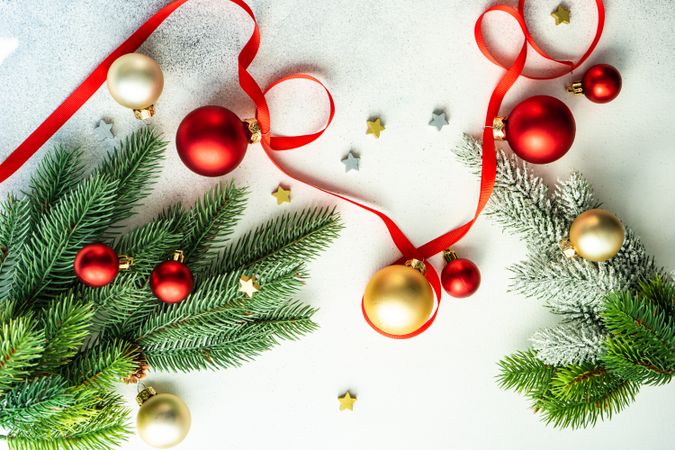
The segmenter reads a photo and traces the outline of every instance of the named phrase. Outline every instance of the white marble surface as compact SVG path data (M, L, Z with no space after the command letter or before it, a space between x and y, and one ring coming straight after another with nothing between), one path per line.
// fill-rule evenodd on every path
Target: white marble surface
M184 375L151 373L149 382L184 397L193 413L193 429L180 448L293 449L673 449L672 405L675 400L675 386L642 389L636 403L610 421L587 430L561 431L544 426L517 394L499 390L494 381L499 357L527 346L527 337L537 328L556 321L541 305L507 293L508 266L523 257L524 245L483 218L458 247L481 267L484 282L478 294L464 302L445 298L436 324L422 336L408 341L389 341L370 330L360 316L359 299L369 275L396 255L379 220L353 207L339 204L347 228L337 243L311 267L312 276L301 297L321 310L316 316L321 330L297 342L286 343L237 370ZM477 182L453 157L450 150L464 132L479 133L488 97L501 71L485 60L473 43L473 23L490 1L383 0L376 1L250 0L262 29L262 48L251 70L262 84L290 71L307 70L326 80L336 98L337 114L333 125L319 141L283 158L299 171L383 206L419 244L469 218L477 196ZM607 62L621 68L625 87L617 101L603 106L565 96L562 88L568 79L545 82L520 81L505 102L505 111L529 94L550 93L564 98L575 114L578 126L576 144L565 158L540 170L550 181L574 168L582 170L595 186L598 196L640 234L660 265L675 268L672 120L675 96L672 25L675 15L671 0L607 0L607 30L591 62ZM71 91L105 55L167 0L0 0L0 156L5 157ZM165 71L166 87L155 123L171 139L182 116L204 103L220 103L247 117L253 107L237 85L235 60L252 27L242 12L224 0L192 0L158 29L141 50L157 58ZM281 182L290 182L272 167L258 148L252 148L233 178L252 187L248 211L239 231L285 210L336 203L331 198L292 182L293 204L278 208L269 193ZM563 57L576 55L591 37L596 14L591 0L571 0L572 25L555 27L548 15L558 1L533 2L526 15L543 43ZM119 137L138 125L128 110L121 109L102 88L51 141L83 145L95 161L110 145L96 143L92 129L100 118L112 119ZM319 90L296 84L271 97L276 132L312 131L324 120L325 103ZM142 221L174 199L192 200L216 181L194 175L181 164L171 144L159 185L141 215ZM519 38L510 22L496 18L489 23L504 30L489 34L500 39L499 47L512 55ZM30 173L49 146L45 147L0 188L1 194L24 187ZM387 127L379 141L365 135L365 119L380 115ZM353 412L339 412L336 396L347 388L360 397ZM361 153L361 171L346 173L340 159L352 148ZM435 108L447 110L451 123L440 132L426 124ZM136 436L124 448L147 448ZM121 387L131 402L134 388Z

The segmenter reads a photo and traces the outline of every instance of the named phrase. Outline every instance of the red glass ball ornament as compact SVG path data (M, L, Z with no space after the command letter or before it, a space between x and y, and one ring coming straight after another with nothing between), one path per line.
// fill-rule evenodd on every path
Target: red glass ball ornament
M552 162L563 156L571 147L575 138L576 126L574 118L568 107L561 101L553 97L540 95L528 98L516 106L505 121L505 137L515 154L527 162L538 164L544 164Z
M622 79L618 70L613 66L606 64L599 64L589 68L583 77L581 82L584 95L590 100L596 103L606 103L611 101L617 97L621 90L622 84Z
M450 295L457 298L464 298L469 296L476 292L480 285L481 277L479 269L474 263L467 259L463 258L459 258L452 252L448 252L446 255L447 264L444 268L441 274L441 282L446 292Z
M153 293L157 298L166 303L177 303L185 299L191 293L193 285L193 276L191 271L188 266L181 262L173 260L169 260L161 263L156 266L151 273L150 278L150 286Z
M245 123L241 121L237 115L225 108L218 106L211 105L198 108L187 115L179 125L176 136L176 144L179 156L187 167L198 174L212 177L221 176L230 172L236 168L245 156L248 144L249 134Z
M79 280L88 286L93 287L101 287L113 281L119 271L119 260L115 251L110 247L104 244L98 243L88 244L78 251L74 261L74 267L75 273Z

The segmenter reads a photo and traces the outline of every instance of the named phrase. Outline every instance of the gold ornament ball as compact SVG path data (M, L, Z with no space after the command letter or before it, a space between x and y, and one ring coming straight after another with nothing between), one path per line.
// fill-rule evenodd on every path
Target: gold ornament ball
M162 92L164 83L163 74L158 63L148 56L138 53L128 53L116 59L110 67L107 76L107 86L113 98L121 105L136 110L144 110L151 109Z
M593 209L584 212L575 219L570 228L570 234L569 239L576 253L586 260L597 262L607 261L617 255L623 244L625 236L625 230L622 224L617 217L610 212L602 209Z
M425 323L431 315L434 305L434 294L431 286L423 274L419 271L411 267L403 265L391 265L380 270L373 275L366 288L364 296L364 310L371 323L386 333L397 335L403 335L413 332Z
M137 431L141 438L149 445L156 448L169 448L178 444L186 437L191 425L191 417L189 409L179 397L168 393L159 393L151 396L142 403L137 418Z

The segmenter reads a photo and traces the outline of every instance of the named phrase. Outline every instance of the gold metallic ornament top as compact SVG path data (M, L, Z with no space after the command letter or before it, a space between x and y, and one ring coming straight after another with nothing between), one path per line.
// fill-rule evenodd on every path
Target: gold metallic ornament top
M184 251L182 250L175 250L172 256L172 260L177 261L183 263L185 258Z
M127 270L132 266L134 262L134 258L130 256L124 255L120 255L118 258L118 268L121 270Z
M189 431L191 424L191 416L187 405L176 395L165 393L158 394L153 388L147 387L138 393L137 400L140 406L137 417L137 431L140 437L149 445L156 448L170 448L183 441Z
M426 267L423 261L421 261L417 259L410 259L405 262L405 266L410 267L414 269L422 274L426 274Z
M583 85L581 81L576 81L572 83L567 87L567 91L575 95L583 95L584 91L583 89Z
M416 330L428 320L434 308L434 295L432 287L421 272L409 266L403 265L390 265L376 272L370 280L365 290L363 304L365 314L373 325L384 332L395 335L402 335L410 333Z
M162 93L164 81L161 69L157 62L145 55L138 53L128 53L116 59L109 68L107 75L107 85L112 97L120 104L133 110L136 117L140 119L150 118L154 113L154 104Z
M593 209L584 212L575 219L570 227L569 236L569 241L575 253L588 261L600 262L606 261L616 256L623 245L625 237L625 230L621 222L615 215L608 211L603 209ZM568 248L566 254L571 251Z
M443 251L443 257L445 261L446 262L450 262L459 258L456 252L449 248Z
M254 144L259 142L262 138L262 133L257 119L253 118L248 118L243 120L247 125L247 128L250 134L249 143Z
M493 137L495 140L502 141L506 139L506 129L505 131L506 123L506 117L498 116L493 119L493 127L492 125L493 133Z

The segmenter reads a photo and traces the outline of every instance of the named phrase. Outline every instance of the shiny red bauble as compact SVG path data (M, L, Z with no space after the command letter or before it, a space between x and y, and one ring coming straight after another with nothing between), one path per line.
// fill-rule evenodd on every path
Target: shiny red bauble
M157 298L166 303L177 303L185 299L191 293L193 285L193 276L191 271L188 266L181 262L173 260L169 260L161 263L156 266L151 273L150 278L150 286L153 293Z
M467 259L461 258L455 258L448 261L441 274L441 282L446 292L450 295L457 298L463 298L471 295L476 292L480 285L481 277L479 269L474 263Z
M613 66L606 64L600 64L590 67L583 77L581 82L584 95L590 100L596 103L606 103L611 101L619 95L622 85L622 79L618 70Z
M200 175L214 177L229 173L239 165L245 155L249 141L249 135L246 125L236 114L225 108L218 106L211 105L198 108L187 115L179 125L176 136L176 144L179 156L185 165L190 169Z
M538 164L550 163L562 157L571 147L575 138L576 126L574 118L568 107L561 101L553 97L540 95L528 98L515 107L505 121L505 138L516 155L528 162Z
M74 267L75 273L79 280L88 286L93 287L101 287L113 281L119 271L119 260L115 251L110 247L104 244L98 243L88 244L78 251L74 261Z

